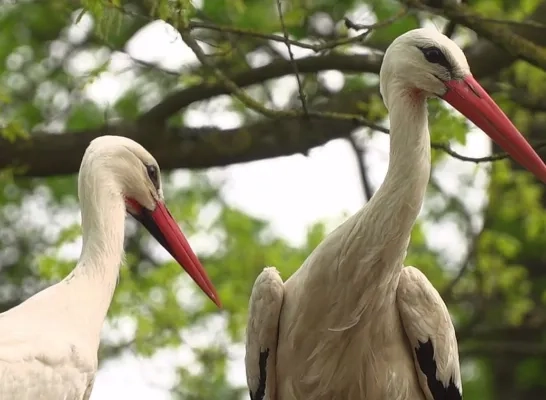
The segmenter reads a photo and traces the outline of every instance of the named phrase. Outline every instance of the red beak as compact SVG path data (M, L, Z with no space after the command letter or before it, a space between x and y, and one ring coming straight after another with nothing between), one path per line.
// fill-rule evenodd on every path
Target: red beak
M216 290L207 275L205 270L192 249L183 233L163 202L158 202L154 211L150 211L143 207L137 202L131 199L127 199L128 207L128 212L146 228L154 237L173 257L185 270L207 296L219 307L222 307Z
M453 106L487 134L515 160L541 180L546 183L546 166L542 160L504 113L475 79L470 75L461 80L454 80L446 82L448 90L443 99Z

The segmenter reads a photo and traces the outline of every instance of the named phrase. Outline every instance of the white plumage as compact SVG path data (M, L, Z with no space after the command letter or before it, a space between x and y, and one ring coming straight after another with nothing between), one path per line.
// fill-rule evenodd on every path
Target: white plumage
M126 211L140 221L186 270L202 289L216 304L220 304L215 290L179 228L164 205L158 166L156 161L142 146L127 138L112 136L103 136L92 141L83 158L79 176L79 193L82 211L83 247L81 257L74 270L62 281L38 293L18 306L0 315L0 400L89 400L98 363L97 356L101 328L113 296L123 255L124 225Z
M246 365L248 386L252 400L457 400L463 398L457 344L454 328L445 304L434 287L417 268L403 266L412 228L421 209L430 175L430 142L426 104L427 97L436 96L444 99L464 114L489 135L517 160L542 180L546 182L546 166L472 76L463 53L455 43L435 30L418 29L406 33L395 40L386 52L380 74L381 95L389 112L391 133L390 163L385 180L374 196L364 207L335 230L315 249L302 266L284 284L275 268L266 268L257 279L251 294L246 345Z

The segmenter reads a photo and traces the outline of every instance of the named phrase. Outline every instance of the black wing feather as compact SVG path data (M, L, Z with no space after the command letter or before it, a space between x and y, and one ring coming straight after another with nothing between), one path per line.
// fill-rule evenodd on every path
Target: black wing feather
M265 396L266 384L267 372L266 368L267 364L267 360L269 355L269 348L264 351L260 351L259 364L259 383L255 393L249 392L251 400L263 400Z
M426 342L418 341L419 347L415 348L416 357L421 370L426 375L428 386L434 400L462 400L462 394L461 392L454 382L453 377L450 378L449 384L447 387L440 381L436 378L437 366L434 356L434 348L430 339Z

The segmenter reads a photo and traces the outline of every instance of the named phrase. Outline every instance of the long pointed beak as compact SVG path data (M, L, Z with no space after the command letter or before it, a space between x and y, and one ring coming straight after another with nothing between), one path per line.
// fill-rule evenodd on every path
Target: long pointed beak
M142 224L150 233L173 257L185 270L207 296L220 308L221 304L216 290L208 277L204 268L198 259L178 225L166 207L163 202L159 201L154 211L150 211L143 207L137 202L131 199L125 200L130 206L128 209L132 216Z
M523 136L477 81L469 74L463 80L454 80L446 82L448 90L443 99L453 106L487 134L515 160L541 180L546 183L546 165Z

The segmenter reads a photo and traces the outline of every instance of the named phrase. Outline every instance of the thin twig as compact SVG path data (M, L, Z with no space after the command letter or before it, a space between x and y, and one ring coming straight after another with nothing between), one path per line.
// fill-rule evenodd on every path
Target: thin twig
M481 231L476 234L471 235L469 242L467 253L465 259L461 263L457 274L442 291L441 297L446 301L453 298L454 290L455 288L464 276L469 269L476 255L477 251L478 244L483 230L479 230Z
M360 175L362 182L365 200L367 202L373 197L374 192L369 181L365 163L365 148L358 145L355 139L352 135L349 135L348 140L354 152L357 159L357 163Z
M490 162L497 161L511 157L506 153L501 153L489 156L479 157L468 157L460 154L451 149L447 144L436 143L432 142L432 148L446 152L449 155L462 161L477 163ZM535 143L533 147L536 152L542 149L546 148L546 141L542 141Z
M488 340L475 343L466 343L461 346L461 354L475 356L475 357L484 355L488 356L495 355L499 357L509 357L513 355L519 356L526 355L536 357L546 357L546 345L539 343L535 343L528 341L516 341L512 340L506 341L498 341Z
M494 18L489 18L476 15L465 15L467 18L477 20L483 22L495 24L499 24L518 27L522 27L533 28L537 29L546 30L546 24L541 23L536 21L528 20L530 21L519 21L502 19Z
M444 30L444 35L450 38L452 38L455 33L457 29L458 25L456 22L452 21L448 21L448 22ZM467 4L467 0L461 0L461 3Z
M481 16L472 14L459 13L460 16L477 21L494 24L511 26L518 27L533 28L535 29L546 30L546 24L531 20L527 21L519 21L503 19L486 17ZM423 5L419 7L426 11L432 12L437 9L434 7Z
M510 155L506 152L495 154L490 156L478 157L473 157L465 156L451 149L451 147L447 144L435 142L431 142L431 146L433 149L440 150L457 159L462 161L469 162L477 163L492 162L502 160L510 157ZM390 134L388 129L366 121L363 125L368 127L375 131L378 131L383 133ZM536 141L532 146L534 150L538 152L546 147L546 141Z
M242 42L237 40L236 35L233 35L227 32L221 32L221 33L229 43L231 46L237 53L239 57L248 69L253 69L246 57L245 52L242 47ZM265 81L261 85L263 90L267 101L273 104L274 102L273 96L271 91Z
M316 44L307 43L292 39L288 39L289 45L312 50L317 53L344 45L360 42L373 30L379 29L387 26L399 19L405 16L410 12L406 9L404 9L392 17L374 24L366 25L352 24L353 29L361 30L366 29L367 31L359 35L352 37L347 37ZM188 22L186 29L192 30L197 29L206 29L221 32L256 38L260 39L286 43L287 39L280 35L270 34L249 29L239 28L230 26L215 24L209 22L192 20ZM101 3L106 7L112 8L129 16L150 21L154 20L153 16L142 15L110 2ZM174 21L168 20L166 22L175 24ZM346 19L346 25L348 20Z
M508 21L499 23L501 20L492 19L483 17L464 4L456 4L450 1L444 1L441 8L432 8L423 4L423 0L401 0L406 6L421 10L425 10L464 25L468 28L473 30L478 34L491 41L492 43L501 47L512 56L521 59L546 70L546 50L530 40L513 32L507 25ZM519 22L513 21L510 25L529 25L529 21ZM536 28L542 28L542 26L537 27L535 23L531 23Z
M347 17L344 17L344 22L347 29L357 30L365 30L369 31L375 29L387 26L393 23L409 14L409 9L403 6L400 11L394 15L388 18L373 24L359 24L355 23Z
M450 6L450 14L481 22L508 26L541 29L546 30L546 24L536 21L531 20L521 21L512 20L490 17L486 17L476 14L471 14L464 12L462 8L459 10L454 10L458 7L463 7L468 5L468 1L464 0L459 4L457 5ZM439 12L444 11L447 1L440 1L441 4L435 5L434 6L422 3L418 6L421 10L430 12L434 14L440 15ZM417 5L411 5L415 7Z
M234 34L240 36L246 36L260 39L286 43L287 39L286 39L282 36L274 34L269 34L257 31L222 25L201 21L190 21L188 26L190 30L199 29L206 29L219 32ZM312 44L306 43L291 39L288 39L288 41L291 45L319 52L323 44ZM325 44L331 42L326 42Z
M348 114L328 112L316 112L308 111L306 114L302 109L292 110L274 110L267 107L251 97L232 80L218 68L214 64L205 54L197 42L191 35L188 29L183 27L179 30L183 40L194 53L199 61L214 74L219 81L240 101L246 106L263 115L270 118L291 118L312 117L325 119L344 120L350 120L354 122L356 126L363 125L384 132L389 131L368 121L361 116Z
M455 32L457 27L457 23L453 22L454 21L449 21L444 30L443 34L448 37L451 38L452 38Z
M290 118L313 117L320 119L349 120L353 121L356 126L365 126L375 131L389 133L389 130L371 122L360 116L349 114L329 112L316 112L301 110L275 110L268 108L248 95L234 82L219 69L215 65L203 51L197 42L190 34L190 30L197 27L211 29L243 35L260 37L265 39L278 41L301 47L320 51L352 42L363 35L367 35L371 29L376 29L391 24L408 13L408 9L404 9L392 17L372 25L362 25L356 24L345 18L346 25L352 29L369 29L364 34L349 38L324 43L320 45L311 45L291 40L279 35L272 35L228 27L223 27L206 23L190 21L179 30L183 40L192 50L198 59L206 68L210 69L228 90L240 101L248 107L265 116L272 118ZM431 143L432 148L440 150L462 161L478 163L496 161L508 158L508 154L504 153L478 158L464 156L452 150L447 144L437 143ZM486 19L467 12L461 12L465 18L485 20ZM406 3L423 8L429 8L414 0L405 0ZM113 7L123 12L127 12L124 8L105 2L105 6ZM535 150L546 148L546 141L535 145ZM499 23L504 21L488 19L488 22L495 22ZM144 18L141 14L136 16Z
M276 0L277 8L280 22L289 56L290 61L293 66L295 75L297 82L299 95L303 110L306 115L308 115L308 111L306 98L296 62L290 45L289 37L285 23L282 8L281 0Z
M366 25L354 24L347 18L344 19L347 27L356 30L366 30L366 32L353 37L348 37L324 42L317 44L311 44L291 39L275 34L269 34L253 30L221 25L200 21L190 21L187 27L191 30L199 28L231 33L234 34L285 43L287 42L293 46L312 50L317 53L344 45L360 42L373 30L376 30L390 25L408 14L410 12L405 8L390 18L372 24Z

